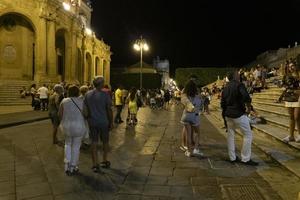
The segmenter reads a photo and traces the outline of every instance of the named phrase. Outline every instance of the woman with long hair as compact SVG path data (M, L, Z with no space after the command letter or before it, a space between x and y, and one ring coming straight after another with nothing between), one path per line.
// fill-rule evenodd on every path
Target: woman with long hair
M189 80L185 86L183 92L181 99L181 101L185 108L184 109L181 119L181 123L183 124L186 131L186 137L184 136L182 137L187 139L187 150L185 151L185 155L189 157L194 155L197 156L203 156L203 153L201 153L199 148L200 144L199 145L200 131L200 119L199 114L202 102L198 94L197 86L193 80ZM195 145L193 147L192 145L192 141L193 141L192 137L194 137L194 141ZM194 134L191 133L194 132Z
M58 142L57 135L58 127L60 123L60 122L58 114L60 104L64 97L63 92L64 94L64 89L60 84L56 84L53 89L54 93L50 96L49 101L49 106L48 104L49 110L49 116L51 120L53 128L53 144L57 144Z
M299 101L291 102L285 102L285 107L289 108L288 109L289 117L290 118L289 123L289 135L282 140L285 142L290 142L294 141L296 142L300 142L300 97L298 97L298 100ZM285 84L286 85L288 90L291 90L298 96L300 92L299 87L299 73L295 63L294 62L290 62L287 68L287 69L284 80ZM294 133L296 124L297 124L298 131L298 135L296 137Z

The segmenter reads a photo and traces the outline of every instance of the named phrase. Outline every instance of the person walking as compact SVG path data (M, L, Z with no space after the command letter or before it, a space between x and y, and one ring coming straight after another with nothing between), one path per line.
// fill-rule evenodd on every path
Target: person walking
M123 120L121 118L121 114L123 107L123 99L122 90L122 86L121 87L120 84L115 92L115 105L117 109L117 111L114 121L117 125L118 124L123 123Z
M257 166L259 164L251 159L252 132L250 127L250 123L246 113L250 113L251 109L251 99L244 85L239 82L239 75L237 71L233 72L229 73L228 77L229 81L226 85L222 93L221 102L221 106L223 110L227 123L227 134L228 132L227 141L229 158L232 163L241 161L240 162L247 165ZM235 129L238 128L242 130L243 136L243 146L241 152L241 159L236 155L235 150Z
M187 134L186 136L187 146L185 153L185 155L189 157L192 156L203 156L203 155L202 151L201 153L199 148L200 146L199 142L200 134L200 119L199 115L200 109L202 102L199 96L198 95L197 87L194 81L190 80L191 81L188 81L184 88L182 97L181 101L184 106L184 110L181 119L181 123L183 124ZM194 145L193 146L192 141L194 141Z
M93 84L95 88L87 93L84 100L84 107L83 112L88 121L90 131L91 147L92 160L93 164L92 169L95 173L101 173L100 167L109 168L111 163L108 161L109 141L109 130L113 128L113 123L112 104L110 96L105 92L102 91L104 84L104 78L101 76L96 76L93 81ZM103 143L103 160L99 165L97 154L97 146L99 138L100 137Z
M79 89L76 85L71 85L68 90L68 97L63 99L60 105L59 112L60 120L61 118L60 128L65 137L65 156L64 160L65 164L65 173L69 176L74 174L79 171L78 165L80 150L81 142L83 137L88 130L86 126L85 120L83 114L83 102L82 98L79 98Z
M49 101L49 106L48 104L49 110L49 116L51 120L53 127L53 144L58 144L57 133L60 122L58 114L60 104L64 97L63 92L64 92L64 88L59 84L56 84L53 89L54 91L54 93L50 96Z

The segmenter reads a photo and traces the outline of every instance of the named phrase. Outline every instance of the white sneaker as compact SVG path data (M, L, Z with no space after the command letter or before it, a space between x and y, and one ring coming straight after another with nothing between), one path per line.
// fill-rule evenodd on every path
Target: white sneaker
M185 155L188 157L191 157L191 151L190 153L187 149L187 151L185 151Z
M283 142L289 143L287 142L295 141L295 139L290 136L286 136L288 137L283 138Z
M201 153L199 149L194 149L193 151L193 155L199 156L203 156L204 154L202 152Z
M187 146L182 145L181 144L180 149L185 152L186 151L188 150Z

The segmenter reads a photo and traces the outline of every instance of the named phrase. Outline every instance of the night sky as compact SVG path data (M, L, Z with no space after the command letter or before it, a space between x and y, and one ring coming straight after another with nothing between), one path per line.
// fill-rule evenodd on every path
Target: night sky
M139 61L139 54L133 50L132 46L135 40L141 35L148 41L151 51L146 54L144 58L145 62L152 63L153 58L158 56L162 59L169 59L172 71L178 67L221 66L240 66L248 63L254 60L257 55L267 50L276 49L293 45L296 40L300 44L300 1L296 0L265 1L263 0L241 0L237 1L227 0L138 0L93 0L93 8L92 27L98 37L103 38L106 43L110 46L113 53L111 67L119 67L133 64Z

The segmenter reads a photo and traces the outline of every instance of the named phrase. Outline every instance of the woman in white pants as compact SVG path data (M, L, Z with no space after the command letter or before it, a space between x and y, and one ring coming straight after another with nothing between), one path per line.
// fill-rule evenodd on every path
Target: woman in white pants
M79 171L78 166L79 157L81 141L87 130L85 120L82 114L83 103L83 99L79 97L79 88L76 86L71 86L68 90L69 97L64 99L61 103L59 113L61 120L60 127L65 137L65 156L64 160L65 164L65 171L67 175L72 175Z

